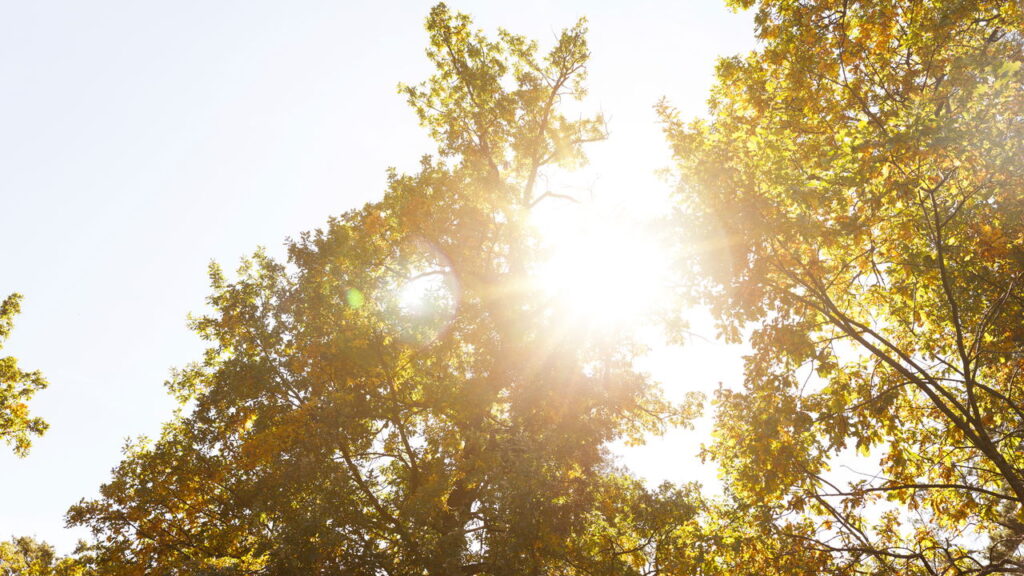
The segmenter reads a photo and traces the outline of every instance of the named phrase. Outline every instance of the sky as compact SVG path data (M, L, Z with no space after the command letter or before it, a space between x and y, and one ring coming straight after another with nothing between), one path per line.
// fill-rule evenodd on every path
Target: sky
M261 1L64 1L0 2L0 297L15 291L26 296L12 336L0 354L17 356L23 369L41 369L51 384L31 405L52 427L23 460L0 447L0 536L35 535L68 552L87 531L64 529L63 513L78 499L94 496L119 460L126 438L156 435L175 407L163 386L171 368L199 359L204 343L186 328L187 315L204 311L209 261L216 260L229 269L261 245L280 257L285 239L324 225L328 218L382 197L387 167L410 172L433 146L395 87L399 82L416 83L430 75L423 22L432 2ZM669 185L655 173L670 164L653 106L663 96L686 116L703 115L716 59L754 48L752 14L730 12L721 0L603 2L525 0L518 2L451 1L449 7L472 14L478 26L492 32L499 26L549 45L559 30L587 16L591 54L588 106L603 111L609 121L610 139L589 149L595 189L602 195L630 199L667 193ZM741 350L712 341L710 332L680 348L657 348L643 364L676 396L686 389L712 390L719 381L737 382ZM694 454L707 426L692 432L677 431L637 449L619 449L623 463L651 482L708 480L708 472L695 464Z

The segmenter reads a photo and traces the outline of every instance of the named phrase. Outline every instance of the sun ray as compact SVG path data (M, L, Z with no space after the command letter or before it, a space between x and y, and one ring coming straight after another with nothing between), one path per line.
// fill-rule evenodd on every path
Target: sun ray
M657 310L667 300L670 259L654 226L619 206L611 206L592 203L562 206L533 220L548 258L536 269L536 279L539 290L552 300L558 312L570 318L575 324L602 331L618 331L635 328L643 317Z

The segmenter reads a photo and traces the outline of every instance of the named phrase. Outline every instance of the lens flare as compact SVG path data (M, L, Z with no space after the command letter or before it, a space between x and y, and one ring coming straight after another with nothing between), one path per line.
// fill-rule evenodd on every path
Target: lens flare
M428 312L440 302L449 298L445 271L431 271L422 273L411 279L399 290L398 303L404 314L417 316Z
M389 323L393 331L401 341L418 346L429 344L444 334L454 319L460 298L460 288L448 260L441 251L424 241L416 240L404 249L400 269L404 271L403 277L396 282L391 293L391 311Z

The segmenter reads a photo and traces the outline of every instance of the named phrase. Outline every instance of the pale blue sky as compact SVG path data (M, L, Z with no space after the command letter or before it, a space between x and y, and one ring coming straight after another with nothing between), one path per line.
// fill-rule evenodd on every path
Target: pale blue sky
M394 86L421 81L429 74L422 21L433 2L360 3L336 1L32 1L0 2L0 297L16 290L27 297L11 340L1 353L19 357L24 368L41 369L52 383L32 405L52 426L24 460L0 449L0 540L12 534L41 536L67 552L84 532L62 529L65 509L80 498L93 495L117 462L125 438L156 433L174 409L162 386L170 368L198 358L203 344L185 328L186 314L204 309L207 263L214 258L232 269L239 258L261 245L280 255L283 239L323 224L328 217L381 197L388 165L410 170L432 147ZM651 107L663 95L688 115L702 114L716 57L746 51L753 47L751 14L731 14L719 0L601 2L528 0L520 2L449 2L450 7L471 13L485 30L501 26L544 42L585 14L590 19L592 59L589 103L609 116L612 139L592 150L593 168L606 195L666 187L651 174L666 164L667 151ZM736 373L735 350L699 342L683 354L665 353L651 365L672 380L696 360L729 372L688 370L689 386L708 388ZM678 433L626 460L647 477L690 481L694 434Z

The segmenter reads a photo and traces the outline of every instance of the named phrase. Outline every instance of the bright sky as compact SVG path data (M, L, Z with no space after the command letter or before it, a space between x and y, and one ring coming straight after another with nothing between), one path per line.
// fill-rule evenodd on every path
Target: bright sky
M50 421L51 429L22 460L0 449L0 537L35 534L68 552L85 531L63 529L63 512L78 499L94 495L118 461L125 438L156 434L174 407L162 386L170 368L199 358L203 343L185 328L186 314L202 310L208 290L205 267L212 258L232 269L239 258L261 245L280 256L285 238L322 225L327 218L382 196L387 166L413 171L421 155L434 149L395 87L398 82L415 83L429 76L422 23L432 2L253 1L178 0L171 2L36 0L0 3L0 297L15 291L25 294L24 310L2 355L18 356L24 369L41 369L52 383L33 403L34 412ZM751 14L731 14L720 0L602 2L525 0L518 2L451 1L449 6L469 13L488 31L500 26L544 42L585 14L591 23L590 103L608 116L612 140L591 148L595 190L605 196L663 195L668 187L653 174L667 165L667 149L651 106L664 95L688 116L703 114L715 59L753 48ZM659 349L646 364L674 392L686 389L712 390L718 381L737 382L737 349L697 339L683 350ZM651 481L708 479L693 458L703 431L677 433L625 453L624 462Z

